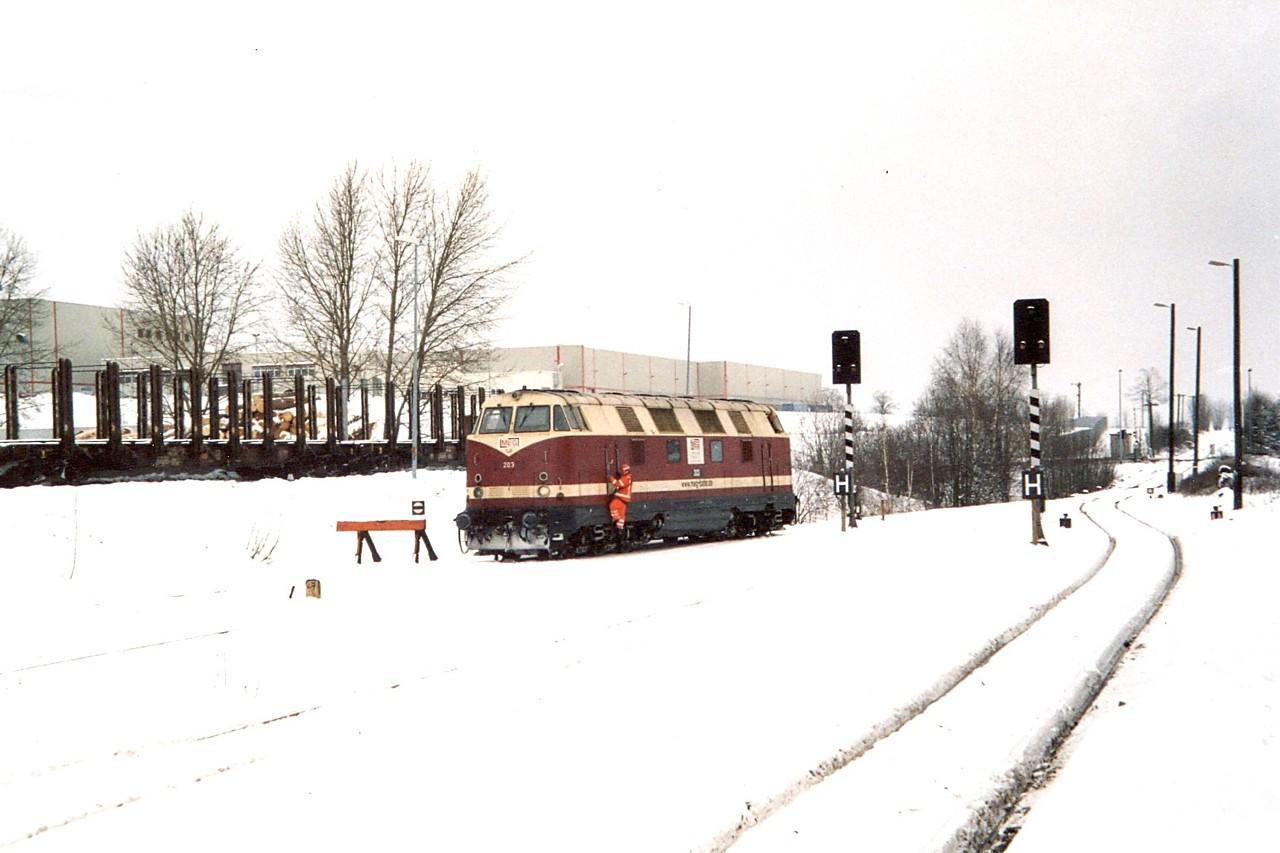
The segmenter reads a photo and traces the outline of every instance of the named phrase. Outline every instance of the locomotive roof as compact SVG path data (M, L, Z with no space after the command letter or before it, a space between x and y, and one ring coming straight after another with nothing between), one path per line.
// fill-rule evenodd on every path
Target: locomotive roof
M594 393L556 389L520 389L488 397L485 402L488 404L505 397L518 401L525 400L528 396L537 401L544 396L572 405L636 406L652 408L683 408L695 410L749 411L768 412L774 411L773 406L748 400L639 394L609 393Z

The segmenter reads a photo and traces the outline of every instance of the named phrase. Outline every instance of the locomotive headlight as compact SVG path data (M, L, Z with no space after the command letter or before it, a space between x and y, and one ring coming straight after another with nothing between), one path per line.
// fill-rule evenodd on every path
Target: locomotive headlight
M550 494L550 487L545 484L538 486L536 491L539 497L548 497Z
M483 497L484 491L481 486L476 486L472 491L473 497L478 499Z
M545 471L539 473L538 478L540 482L544 483L548 481L548 475Z

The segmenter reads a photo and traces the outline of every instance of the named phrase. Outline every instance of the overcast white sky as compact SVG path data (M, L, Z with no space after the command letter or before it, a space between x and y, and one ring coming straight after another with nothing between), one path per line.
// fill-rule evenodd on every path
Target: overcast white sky
M175 220L188 206L202 212L270 270L281 227L310 209L349 160L374 169L418 157L445 183L472 165L485 170L509 255L529 253L497 344L576 343L683 358L687 302L693 304L693 355L830 373L829 332L850 327L863 333L863 398L882 387L908 407L925 387L933 357L962 316L1008 330L1015 298L1051 300L1053 363L1040 372L1045 393L1071 395L1082 381L1085 410L1116 416L1118 369L1126 387L1141 366L1168 367L1168 313L1151 302L1178 303L1178 392L1191 391L1195 324L1204 325L1206 394L1230 395L1230 271L1207 266L1207 259L1243 259L1244 359L1257 389L1280 392L1275 346L1280 323L1280 5L1270 2L1099 2L1082 3L784 4L417 3L21 3L6 7L0 65L0 224L23 236L40 261L38 285L60 300L117 304L121 257L138 233Z

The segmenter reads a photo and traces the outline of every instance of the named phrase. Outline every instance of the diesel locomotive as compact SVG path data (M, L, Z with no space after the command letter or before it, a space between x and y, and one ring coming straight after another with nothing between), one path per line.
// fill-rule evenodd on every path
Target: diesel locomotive
M763 534L795 521L796 499L792 489L789 440L774 408L749 401L545 390L521 390L488 398L466 443L467 508L454 519L467 550L504 557L556 557L612 551L655 540L729 538ZM626 464L633 480L624 528L618 532L609 515L610 480Z

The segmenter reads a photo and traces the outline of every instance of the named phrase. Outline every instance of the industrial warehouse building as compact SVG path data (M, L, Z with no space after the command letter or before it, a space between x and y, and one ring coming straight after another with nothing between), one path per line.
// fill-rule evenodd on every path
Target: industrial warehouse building
M521 386L554 388L590 392L606 392L747 399L770 404L783 409L805 409L815 401L822 389L820 374L724 361L691 361L598 349L581 344L497 349L493 351L484 383L508 390Z
M450 379L452 383L506 390L522 387L540 387L582 391L750 399L786 409L807 409L823 390L820 374L725 361L692 361L599 349L579 344L492 349L486 369ZM126 369L145 366L150 348L127 309L37 299L32 300L21 339L4 348L5 362L19 367L19 387L24 394L49 389L49 370L60 357L70 359L77 369L76 384L93 387L93 371L107 361L119 361ZM265 374L289 375L305 368L285 354L265 350L242 352L240 367L247 377Z

